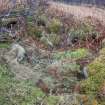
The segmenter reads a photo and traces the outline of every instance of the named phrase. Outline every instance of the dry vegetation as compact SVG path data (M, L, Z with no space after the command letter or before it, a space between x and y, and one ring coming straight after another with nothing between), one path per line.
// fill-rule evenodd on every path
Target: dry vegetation
M0 34L0 84L1 82L0 89L0 105L15 105L13 104L20 105L105 105L105 64L104 60L105 56L105 19L102 17L105 17L105 11L102 9L94 7L76 6L68 5L60 3L56 3L51 1L50 2L46 0L41 0L36 10L32 4L24 9L25 8L17 8L13 9L12 14L7 17L0 18L0 25L1 29ZM1 13L11 7L12 3L5 1L0 3ZM23 59L19 61L20 58L19 54L23 55ZM16 50L13 50L13 46L18 46ZM20 54L19 47L23 52L23 54ZM4 28L10 32L4 32Z

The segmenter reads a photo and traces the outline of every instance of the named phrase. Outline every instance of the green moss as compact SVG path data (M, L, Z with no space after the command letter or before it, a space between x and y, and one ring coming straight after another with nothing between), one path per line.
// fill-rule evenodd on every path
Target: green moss
M70 51L60 52L54 53L54 58L57 59L64 59L68 58L75 59L75 60L80 59L86 57L89 53L87 49L81 49L83 48L79 49L78 49L74 51Z
M0 43L0 48L9 48L10 44L11 43Z
M85 93L90 94L96 96L97 95L101 85L104 81L105 79L105 48L100 51L100 56L97 58L88 66L89 70L89 78L86 80L82 81L81 85L82 87L82 89Z
M103 48L100 52L99 54L101 55L95 59L88 67L89 67L89 71L90 75L94 75L102 71L105 71L105 48Z
M90 75L94 75L101 71L103 71L101 70L105 68L105 64L102 63L97 61L96 59L95 61L90 64L88 68L89 68L89 73Z

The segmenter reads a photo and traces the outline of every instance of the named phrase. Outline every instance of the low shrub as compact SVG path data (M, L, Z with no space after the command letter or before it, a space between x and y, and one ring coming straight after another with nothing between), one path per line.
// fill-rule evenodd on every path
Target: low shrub
M32 23L28 23L27 32L28 30L28 35L38 38L42 37L42 30L38 27L34 26Z
M54 45L56 46L59 45L60 41L61 40L59 35L55 34L49 34L48 38L53 44Z

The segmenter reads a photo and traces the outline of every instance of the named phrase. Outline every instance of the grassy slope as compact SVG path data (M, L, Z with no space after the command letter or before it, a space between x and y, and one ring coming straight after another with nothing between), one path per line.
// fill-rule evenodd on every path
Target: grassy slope
M46 95L41 91L41 90L37 88L33 85L32 84L30 81L20 81L22 82L15 80L14 76L11 72L6 66L7 65L0 65L0 105L36 105L42 101L44 96ZM45 103L49 105L55 105L55 104L58 100L58 98L54 96L50 96L45 98Z

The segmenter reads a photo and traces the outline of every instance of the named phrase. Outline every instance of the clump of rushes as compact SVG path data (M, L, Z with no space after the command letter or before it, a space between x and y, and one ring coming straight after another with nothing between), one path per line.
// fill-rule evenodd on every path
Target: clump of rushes
M33 22L34 19L33 16L27 16L27 21L29 22Z
M31 23L28 23L27 32L28 30L28 35L38 38L41 38L42 36L42 31L39 27L35 26Z
M55 47L59 45L61 40L60 35L52 33L51 34L47 34L43 32L42 35L41 39L40 39L42 43L43 41L43 44L47 46L48 48L48 46L53 47Z
M61 38L60 40L60 35L55 34L51 33L53 34L50 34L49 33L48 38L53 44L54 45L56 46L59 45Z
M99 34L95 29L93 26L88 23L82 23L77 26L70 29L69 34L70 38L72 39L76 37L78 37L78 39L82 40L87 39L85 38L90 36L91 38L94 34L95 37L99 35Z
M52 19L48 24L48 31L51 33L56 33L60 32L60 29L62 25L61 21L58 19Z
M36 21L38 26L44 26L45 27L48 22L48 20L47 16L43 14L44 15L38 16L38 17Z

